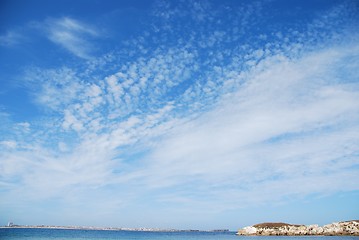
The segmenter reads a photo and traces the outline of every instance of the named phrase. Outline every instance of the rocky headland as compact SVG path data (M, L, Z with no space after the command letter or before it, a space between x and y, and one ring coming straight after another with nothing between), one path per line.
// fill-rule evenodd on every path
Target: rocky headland
M337 222L333 223L322 226L314 225L300 225L284 223L264 223L258 224L251 226L245 227L237 232L237 235L248 236L296 236L313 235L336 236L346 235L353 236L359 236L359 220L351 220L353 221Z

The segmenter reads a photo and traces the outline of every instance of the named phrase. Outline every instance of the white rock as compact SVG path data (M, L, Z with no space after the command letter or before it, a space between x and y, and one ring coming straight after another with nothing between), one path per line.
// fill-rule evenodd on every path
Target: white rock
M252 234L256 234L257 232L257 228L252 226L246 226L248 227L244 227L243 230L244 232L250 235Z

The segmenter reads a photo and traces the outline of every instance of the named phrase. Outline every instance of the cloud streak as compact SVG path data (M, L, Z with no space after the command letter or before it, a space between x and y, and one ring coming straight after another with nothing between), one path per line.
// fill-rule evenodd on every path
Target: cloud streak
M93 27L76 20L68 17L57 19L51 19L47 20L47 28L48 38L53 42L61 46L76 56L80 58L87 59L91 59L94 46L90 40L100 36L99 35L98 31Z
M16 31L9 31L5 34L0 36L0 46L9 47L17 45L24 39L24 36L23 36L19 33Z

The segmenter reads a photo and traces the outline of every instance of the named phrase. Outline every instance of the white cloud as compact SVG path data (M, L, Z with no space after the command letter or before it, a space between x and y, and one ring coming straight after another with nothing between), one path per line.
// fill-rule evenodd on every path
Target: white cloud
M9 31L5 34L0 36L0 46L3 46L7 47L16 45L20 43L20 41L24 39L24 37L22 35L15 31Z
M12 149L16 148L17 144L15 141L11 141L11 140L9 141L2 141L1 140L0 145L6 146L4 147Z
M92 50L93 46L90 40L94 38L99 36L99 33L92 27L74 19L67 17L59 19L52 19L47 21L48 38L55 43L63 47L70 52L78 57L86 59L92 59Z
M30 123L26 122L19 122L21 123L17 123L15 126L15 130L16 129L20 131L29 132L30 130L30 125L31 127Z
M62 125L65 130L67 130L71 128L76 131L81 131L83 129L83 125L69 110L65 110L64 113L64 121Z
M42 106L56 111L63 110L65 106L74 101L77 97L79 93L83 91L84 86L77 72L67 67L55 69L28 68L26 72L24 77L26 82L35 98L35 102Z

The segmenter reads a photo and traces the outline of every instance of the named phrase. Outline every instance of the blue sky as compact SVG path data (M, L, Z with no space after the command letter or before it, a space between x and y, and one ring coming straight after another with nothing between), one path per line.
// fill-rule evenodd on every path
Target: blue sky
M308 224L359 219L359 56L358 1L228 1L33 1L5 0L0 3L0 170L0 223L4 225L9 221L21 224L86 225L128 227L191 228L203 229L224 228L234 229L266 221L279 221Z

